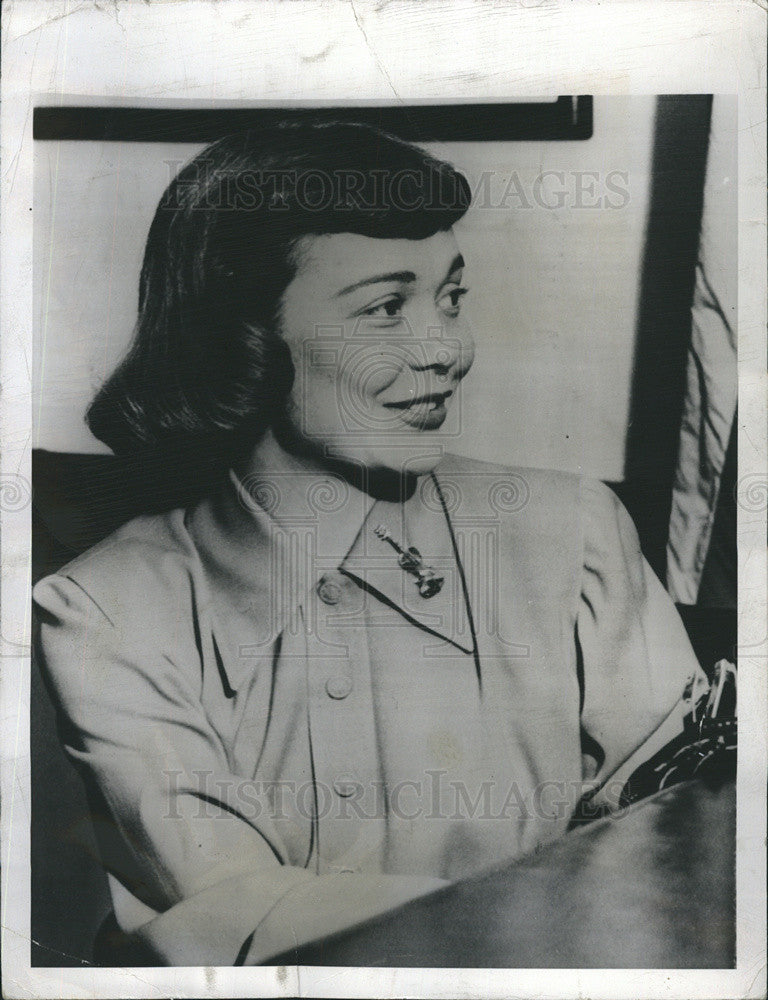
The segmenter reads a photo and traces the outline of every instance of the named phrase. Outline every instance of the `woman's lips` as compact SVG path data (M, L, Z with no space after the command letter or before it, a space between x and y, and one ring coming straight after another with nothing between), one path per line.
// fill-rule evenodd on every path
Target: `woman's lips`
M452 394L451 390L445 392L428 394L404 401L390 402L382 404L387 408L398 412L402 421L410 426L425 430L433 430L439 428L447 417L446 401Z

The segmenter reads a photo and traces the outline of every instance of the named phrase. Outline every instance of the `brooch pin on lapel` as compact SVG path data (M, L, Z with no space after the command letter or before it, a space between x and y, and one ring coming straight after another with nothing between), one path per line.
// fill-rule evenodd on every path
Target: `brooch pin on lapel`
M379 525L373 530L377 537L386 542L398 553L398 565L405 571L415 577L420 595L425 598L430 598L441 591L444 581L444 577L438 574L430 567L424 565L422 557L418 549L412 546L405 550L395 541L390 532L385 526Z

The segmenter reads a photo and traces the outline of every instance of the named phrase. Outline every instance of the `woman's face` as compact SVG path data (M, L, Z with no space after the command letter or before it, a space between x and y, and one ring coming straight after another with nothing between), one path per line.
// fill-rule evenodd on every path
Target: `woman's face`
M282 296L281 333L290 350L296 374L288 409L291 431L320 458L349 461L372 470L403 470L419 475L432 470L457 429L456 420L449 420L448 411L456 405L457 386L472 364L475 346L462 310L464 264L452 230L420 240L372 238L350 233L306 237L299 246L297 273Z

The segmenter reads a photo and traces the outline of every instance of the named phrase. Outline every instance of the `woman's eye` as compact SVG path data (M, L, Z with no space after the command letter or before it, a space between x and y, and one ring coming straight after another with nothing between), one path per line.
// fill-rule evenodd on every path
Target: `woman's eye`
M461 300L463 296L467 294L468 290L466 287L456 286L443 295L439 301L440 308L449 315L454 317L459 315L461 307Z
M394 318L400 315L404 301L398 297L392 297L372 305L362 310L361 315L373 318Z

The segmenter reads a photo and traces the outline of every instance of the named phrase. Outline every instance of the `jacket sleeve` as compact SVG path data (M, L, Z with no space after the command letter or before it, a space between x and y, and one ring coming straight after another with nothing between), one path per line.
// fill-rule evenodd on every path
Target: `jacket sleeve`
M241 779L229 771L226 749L207 718L197 692L194 664L174 662L180 651L146 622L135 621L129 612L119 621L114 609L104 610L73 577L55 574L39 582L33 592L36 614L35 651L58 712L63 747L85 780L92 801L98 800L105 811L109 836L100 840L104 866L143 906L146 919L139 927L124 927L159 965L232 965L239 959L256 964L283 950L374 916L443 884L437 879L350 874L319 877L302 868L283 864L270 833L269 808L242 810Z
M681 732L687 703L683 696L691 680L695 699L709 684L698 663L674 604L642 555L636 529L627 511L612 491L602 483L585 479L582 484L583 568L577 619L577 636L583 668L582 729L586 736L583 776L597 791L594 804L616 805L620 791L631 772Z

